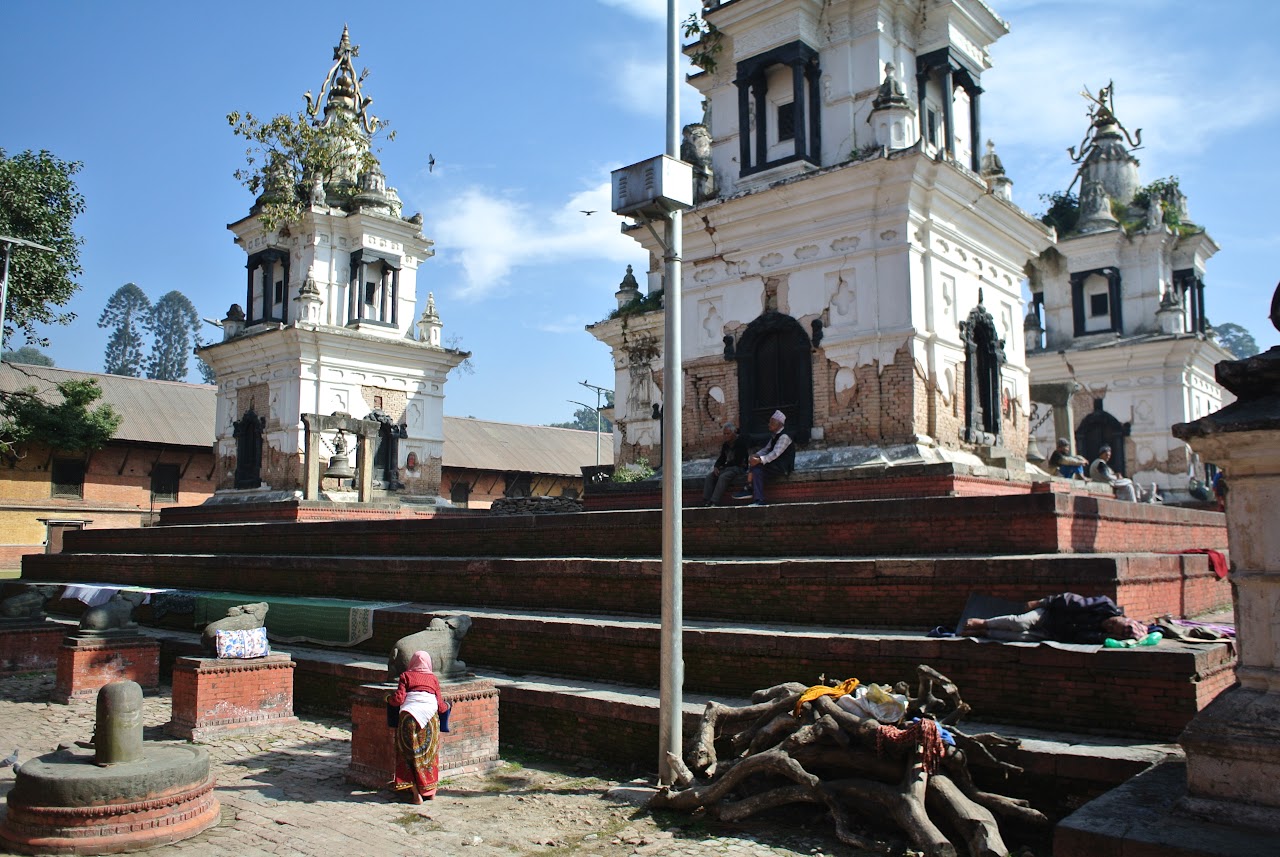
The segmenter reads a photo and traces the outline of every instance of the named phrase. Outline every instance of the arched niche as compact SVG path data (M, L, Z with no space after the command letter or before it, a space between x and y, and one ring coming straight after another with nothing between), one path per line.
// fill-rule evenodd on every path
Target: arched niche
M743 333L736 348L741 425L748 435L767 435L769 417L777 409L787 415L787 433L798 443L808 443L813 423L813 393L810 337L795 318L770 310L752 321Z

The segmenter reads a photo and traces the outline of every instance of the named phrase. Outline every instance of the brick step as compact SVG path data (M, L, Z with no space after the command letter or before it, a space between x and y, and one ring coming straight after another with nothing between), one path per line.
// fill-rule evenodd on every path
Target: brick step
M1225 517L1219 513L1066 494L1045 493L1008 496L861 500L738 508L690 508L683 512L685 556L727 558L810 556L915 556L925 550L935 555L1173 551L1194 548L1226 549ZM418 520L375 520L156 527L139 530L84 530L66 534L64 549L67 553L282 554L325 556L394 556L419 554L428 547L434 555L466 557L658 557L661 552L661 513L653 509L536 516L434 518ZM50 561L49 555L26 556L23 569Z
M965 638L937 639L913 633L847 627L743 624L731 625L687 620L683 637L686 689L693 692L740 698L761 687L796 680L816 682L819 675L889 683L913 680L916 665L927 662L957 682L965 698L985 719L1019 725L1174 740L1191 717L1234 681L1235 655L1228 644L1194 645L1167 641L1154 648L1084 651L1045 645L982 643ZM559 616L413 605L399 610L375 612L375 643L381 642L387 652L397 637L421 629L426 616L465 612L474 620L461 654L471 669L560 676L576 680L610 679L643 686L658 685L660 626L654 619L595 616ZM334 651L318 659L319 698L333 697L340 710L345 704L333 687L363 683L380 674L386 662L362 652ZM349 673L351 662L372 664L372 671ZM302 686L295 693L304 700L309 692ZM306 683L301 668L296 681Z
M504 671L476 669L477 676L494 680L499 688L500 731L502 744L564 756L592 758L652 771L657 765L659 706L657 689L619 683L534 675L515 675ZM978 770L979 785L1033 800L1037 807L1056 816L1115 786L1156 762L1182 756L1175 744L997 724L985 718L985 709L975 708L985 719L965 721L964 728L971 733L994 731L1023 741L1011 760L1025 770L1023 774L986 782ZM298 709L347 716L345 690L385 680L385 662L363 658L360 653L291 645L288 650L295 663L295 701ZM170 668L175 657L198 650L196 634L147 629L162 642L162 666ZM681 701L687 746L710 696L686 690ZM747 704L744 696L715 695L716 700L729 705ZM787 680L805 680L800 675Z
M971 592L1021 601L1062 591L1111 596L1130 616L1146 621L1167 613L1192 617L1231 605L1230 584L1215 577L1203 555L1131 554L1063 554L956 557L839 558L808 557L761 560L686 560L683 573L684 611L689 618L849 624L923 629L955 625ZM339 599L433 601L459 607L657 615L660 609L661 562L653 559L434 557L429 556L327 557L285 555L56 554L28 568L24 581L109 581L120 584L167 586L213 591L234 587L235 591L264 596L314 591ZM228 584L228 565L238 571Z

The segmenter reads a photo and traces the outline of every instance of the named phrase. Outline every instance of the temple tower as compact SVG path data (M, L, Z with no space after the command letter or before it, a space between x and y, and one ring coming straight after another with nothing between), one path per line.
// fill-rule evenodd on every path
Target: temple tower
M1068 150L1078 165L1079 207L1060 203L1050 214L1058 218L1059 242L1033 263L1031 274L1032 303L1024 323L1027 334L1027 362L1037 389L1069 391L1072 429L1077 452L1093 459L1104 442L1113 448L1113 466L1147 486L1153 482L1175 498L1186 498L1189 477L1204 478L1203 463L1197 462L1187 445L1169 434L1170 425L1197 419L1222 407L1225 395L1214 379L1214 365L1232 356L1210 338L1205 309L1205 267L1219 246L1188 214L1187 201L1173 180L1141 187L1135 150L1141 143L1141 131L1130 134L1115 115L1113 85L1095 94L1088 92L1090 127L1080 147ZM1035 432L1042 449L1053 449L1055 427L1041 403Z
M788 414L787 430L809 449L846 449L845 461L964 461L1023 456L1027 442L1028 375L1023 356L1021 283L1026 264L1052 242L1049 230L1009 202L1008 177L983 165L980 114L981 74L990 66L987 48L1009 28L980 0L736 0L704 4L705 34L685 51L704 69L689 80L704 96L704 122L687 128L684 157L699 177L695 208L684 217L683 340L686 377L684 431L687 458L713 451L726 419L759 434L776 407ZM662 382L661 323L649 323L644 310L657 304L635 292L632 303L588 329L615 351L617 461L655 460ZM649 253L648 291L662 290L662 250L648 228L624 227Z
M434 499L438 491L443 444L443 397L447 373L469 355L441 345L441 321L433 299L415 328L418 267L433 255L432 242L422 234L423 216L402 217L400 200L369 151L369 140L379 127L351 58L359 55L345 28L318 98L305 95L312 124L338 142L338 161L323 175L299 175L281 158L269 168L264 190L247 217L228 225L247 257L243 305L233 304L223 324L224 341L198 349L199 356L215 370L219 392L217 418L218 500L297 494L304 486L304 414L340 415L379 423L372 480L375 488ZM268 227L261 216L266 206L281 201L298 204L287 222ZM337 436L321 437L324 455L331 454Z

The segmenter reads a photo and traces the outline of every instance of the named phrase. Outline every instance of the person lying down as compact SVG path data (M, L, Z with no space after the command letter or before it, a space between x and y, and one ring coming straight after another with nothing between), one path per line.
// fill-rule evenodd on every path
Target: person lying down
M1107 596L1083 596L1067 592L1027 602L1025 612L982 619L974 618L966 621L961 634L1011 642L1029 642L1050 641L1079 644L1101 644L1107 638L1122 640L1143 638L1147 633L1147 626L1139 621L1125 617L1123 609Z

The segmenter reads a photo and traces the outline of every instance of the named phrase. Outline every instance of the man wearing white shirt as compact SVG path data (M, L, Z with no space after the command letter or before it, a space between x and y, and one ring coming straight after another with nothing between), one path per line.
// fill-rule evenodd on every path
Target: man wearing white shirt
M736 499L753 499L752 505L765 505L764 488L766 474L785 475L791 471L790 463L794 457L786 455L793 441L784 431L786 416L779 409L771 415L768 425L771 436L767 444L748 459L748 485L746 490L735 495Z

